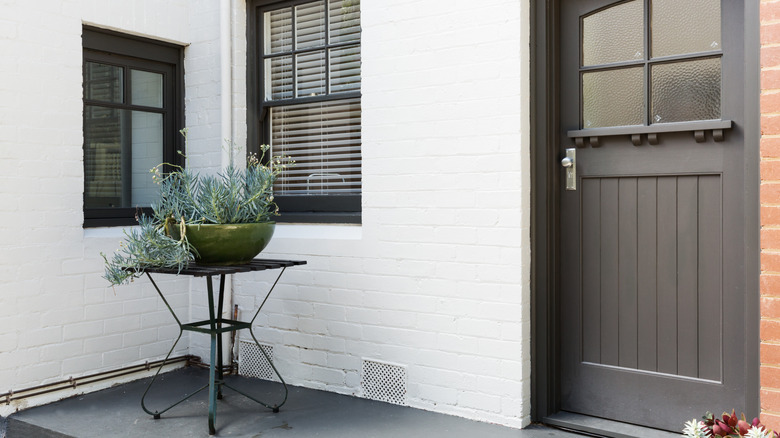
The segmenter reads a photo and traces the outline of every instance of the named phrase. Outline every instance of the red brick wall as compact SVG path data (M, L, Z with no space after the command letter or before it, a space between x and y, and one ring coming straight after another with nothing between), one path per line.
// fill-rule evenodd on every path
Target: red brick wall
M761 67L761 95L760 99L761 125L760 155L761 181L760 193L761 211L761 310L760 348L761 416L763 422L775 430L780 430L780 0L762 0L760 9Z

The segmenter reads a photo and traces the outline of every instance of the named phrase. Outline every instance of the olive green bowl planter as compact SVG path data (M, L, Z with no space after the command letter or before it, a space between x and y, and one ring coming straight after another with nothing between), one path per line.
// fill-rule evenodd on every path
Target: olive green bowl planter
M275 222L266 222L264 223L221 224L200 224L186 225L186 236L189 243L197 252L195 262L206 265L231 265L248 263L267 246L272 237L275 227ZM172 239L180 239L180 230L178 226L173 226L169 228Z

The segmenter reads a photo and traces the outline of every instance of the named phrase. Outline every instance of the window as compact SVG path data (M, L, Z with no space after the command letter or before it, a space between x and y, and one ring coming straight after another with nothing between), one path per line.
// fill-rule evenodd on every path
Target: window
M580 66L582 101L582 129L636 125L651 125L706 120L719 120L721 116L721 60L722 56L720 0L630 0L614 4L583 17L581 25L582 44Z
M318 222L359 222L361 193L361 117L360 0L333 0L273 2L256 0L249 9L250 46L248 67L249 95L249 153L257 153L261 144L271 145L271 156L290 156L296 163L283 171L275 187L275 197L282 213L281 221Z
M184 148L178 132L183 126L182 95L182 51L178 46L86 27L83 32L83 57L84 205L84 227L135 224L137 209L148 210L157 192L149 170L161 163L180 164L179 155L175 152Z

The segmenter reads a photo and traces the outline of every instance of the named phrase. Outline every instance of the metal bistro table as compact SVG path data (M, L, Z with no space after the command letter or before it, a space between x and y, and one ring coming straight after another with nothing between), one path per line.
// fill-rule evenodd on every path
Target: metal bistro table
M306 261L255 259L248 264L224 266L208 266L192 263L184 270L148 268L144 271L179 326L180 330L179 335L144 392L141 401L143 410L157 419L165 412L203 390L209 387L209 406L208 423L210 435L216 434L216 400L222 398L222 386L226 387L276 412L286 402L288 392L287 385L259 343L252 330L252 326L259 313L287 267L306 264ZM211 338L208 384L200 388L164 409L152 411L146 407L145 400L147 394L178 343L184 331L191 331L209 334ZM259 400L224 382L223 377L222 342L222 333L237 331L241 329L248 329L253 339L284 387L284 399L279 403L271 405ZM271 270L269 269L281 269L251 320L247 322L222 318L225 279L225 275L245 272ZM209 319L190 323L182 324L150 274L154 273L186 275L197 277L206 277L208 295ZM218 299L215 314L215 307L212 277L219 275L219 288Z

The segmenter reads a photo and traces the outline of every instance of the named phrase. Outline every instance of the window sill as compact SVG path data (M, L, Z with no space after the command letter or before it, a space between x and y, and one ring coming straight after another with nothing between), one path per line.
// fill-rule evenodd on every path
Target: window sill
M278 223L275 230L273 239L291 239L314 240L362 240L362 227L359 225L335 224L290 224Z
M667 123L648 125L609 127L575 130L567 131L567 137L574 139L577 147L584 147L586 142L592 147L599 147L599 137L626 135L631 136L632 142L635 146L640 146L643 142L642 136L646 135L649 143L653 145L658 143L658 134L663 133L693 132L695 140L699 142L705 142L705 131L710 131L714 141L723 141L724 130L732 129L732 120L707 120L698 121Z

